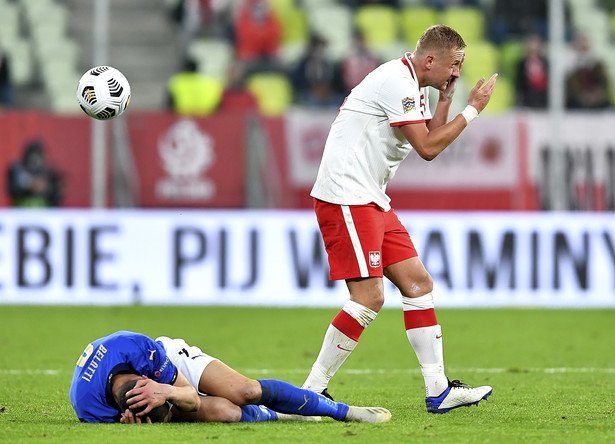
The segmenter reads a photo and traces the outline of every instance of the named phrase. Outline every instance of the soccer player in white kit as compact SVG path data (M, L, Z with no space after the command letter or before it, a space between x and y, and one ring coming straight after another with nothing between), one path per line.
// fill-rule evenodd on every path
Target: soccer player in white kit
M412 148L425 160L431 160L446 148L486 106L494 90L497 73L486 82L482 77L469 93L468 104L461 114L448 121L449 109L465 57L465 42L456 31L446 25L436 25L427 29L418 41L414 52L383 64L367 75L363 81L353 89L342 105L329 133L317 177L311 193L318 221L328 255L331 280L345 279L351 297L334 319L326 332L321 350L303 387L328 396L328 382L357 345L361 333L374 319L384 303L383 275L393 282L401 292L407 337L417 356L425 382L427 411L434 413L445 413L454 408L477 403L491 394L492 388L488 386L473 388L456 380L450 381L444 371L442 333L435 316L432 279L419 258L408 233L391 208L385 187ZM439 100L433 116L429 107L429 86L439 90Z

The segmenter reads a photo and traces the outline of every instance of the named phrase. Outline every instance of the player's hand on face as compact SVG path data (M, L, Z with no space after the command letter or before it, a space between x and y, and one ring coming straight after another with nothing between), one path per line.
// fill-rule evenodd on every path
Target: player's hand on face
M493 93L495 86L498 74L496 73L491 76L491 78L485 83L485 78L481 78L470 92L468 100L468 104L474 107L479 113L485 108L489 101Z
M451 76L447 85L446 89L442 91L440 91L440 98L444 100L452 100L457 84L457 82L458 78L454 76Z
M166 401L166 398L162 390L162 385L144 376L136 383L134 388L126 393L127 399L127 403L132 410L144 407L143 410L136 414L137 418L147 415L153 408L163 405Z
M135 415L130 409L126 409L126 411L122 413L121 414L120 423L125 424L133 424L148 423L152 423L151 419L149 416L145 417L145 420L142 420L142 418Z

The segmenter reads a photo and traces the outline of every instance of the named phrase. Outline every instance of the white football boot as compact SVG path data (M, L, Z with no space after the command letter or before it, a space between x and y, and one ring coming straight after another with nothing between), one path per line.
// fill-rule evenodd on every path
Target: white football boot
M474 388L457 380L449 381L449 387L443 393L436 397L425 397L427 411L431 413L445 413L457 407L465 406L478 405L479 401L488 399L488 396L492 394L492 387L488 386L483 386Z
M370 423L386 423L390 422L391 414L387 409L380 407L362 407L350 406L346 416L345 421L363 422Z
M278 416L278 421L300 421L315 422L319 422L322 420L321 416L306 416L294 414L288 414L276 412Z

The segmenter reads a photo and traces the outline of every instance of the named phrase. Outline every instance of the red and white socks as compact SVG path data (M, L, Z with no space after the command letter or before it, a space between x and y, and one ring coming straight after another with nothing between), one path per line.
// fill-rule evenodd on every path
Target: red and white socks
M441 327L437 323L432 292L423 296L415 298L402 297L405 327L408 339L415 352L419 362L425 383L427 397L438 396L448 387L448 380L444 371L444 365Z
M353 301L349 300L333 320L328 328L319 354L302 388L311 390L319 393L326 389L330 380L354 349L362 332L377 316L377 312Z
M442 338L442 330L436 319L432 292L423 296L415 298L402 297L405 327L408 339L416 354L424 379L427 397L439 396L448 386L448 380L445 374L444 369ZM325 335L320 352L302 388L311 390L319 393L326 389L330 380L354 349L363 331L377 316L377 312L352 301L348 301L329 326Z

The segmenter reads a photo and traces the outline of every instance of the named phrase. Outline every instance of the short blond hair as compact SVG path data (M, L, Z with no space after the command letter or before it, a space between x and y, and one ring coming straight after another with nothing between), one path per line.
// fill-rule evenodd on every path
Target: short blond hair
M415 53L422 54L433 51L435 52L455 50L458 49L464 49L467 45L459 33L447 25L440 24L438 25L434 25L426 29L419 39L416 46Z

